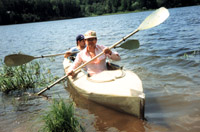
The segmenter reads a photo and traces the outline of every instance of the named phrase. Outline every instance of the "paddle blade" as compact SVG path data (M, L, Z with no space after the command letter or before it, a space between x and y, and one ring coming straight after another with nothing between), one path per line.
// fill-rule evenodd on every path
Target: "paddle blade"
M120 45L119 47L126 49L132 50L130 49L135 49L139 48L140 45L138 40L127 40L127 41Z
M12 54L7 56L6 56L4 60L4 63L8 66L18 66L24 64L33 60L34 58L35 60L35 57L27 55L21 54Z
M162 7L160 8L155 11L144 20L140 25L138 29L139 30L143 30L151 28L156 26L160 24L166 20L169 16L169 12L166 8Z

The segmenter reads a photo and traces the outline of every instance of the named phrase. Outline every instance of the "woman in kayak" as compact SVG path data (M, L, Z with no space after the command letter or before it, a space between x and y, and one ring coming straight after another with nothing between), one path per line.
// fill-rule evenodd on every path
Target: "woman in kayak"
M102 52L105 53L88 64L86 65L86 69L90 76L97 74L105 70L107 70L106 63L106 59L107 57L111 59L116 61L121 59L118 53L116 52L112 52L109 48L102 45L97 45L97 39L96 32L91 30L89 30L84 34L85 40L85 44L86 42L87 47L80 52L78 54L73 64L69 67L68 71L70 71L66 74L74 76L72 75L74 75L73 69L74 70L79 66L84 63L89 61L94 57L100 53Z

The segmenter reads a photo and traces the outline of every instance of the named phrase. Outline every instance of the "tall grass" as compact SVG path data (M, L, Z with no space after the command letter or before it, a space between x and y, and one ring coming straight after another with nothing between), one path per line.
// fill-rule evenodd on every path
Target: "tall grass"
M0 60L1 65L0 70L0 91L1 91L6 94L10 93L10 92L18 90L19 91L23 91L23 92L29 89L31 89L34 91L35 88L38 87L46 85L51 81L55 80L54 79L49 69L44 69L46 68L42 67L40 62L36 61L34 61L30 63L19 66L13 67L9 67L7 66Z
M78 119L79 118L75 117L74 107L72 102L66 103L65 103L63 99L59 99L59 100L54 99L52 105L50 106L50 110L46 112L46 114L42 116L42 118L44 122L45 123L43 128L40 130L43 132L77 132L84 131L84 130L79 123Z

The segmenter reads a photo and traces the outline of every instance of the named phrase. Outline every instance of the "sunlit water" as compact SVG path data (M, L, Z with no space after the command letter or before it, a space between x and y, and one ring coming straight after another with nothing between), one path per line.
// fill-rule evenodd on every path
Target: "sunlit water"
M83 99L76 93L67 91L62 84L58 84L45 93L52 98L59 98L59 96L66 99L73 98L77 105L77 110L87 131L106 131L110 132L121 131L126 131L130 132L139 131L175 131L180 132L191 131L195 132L200 131L200 39L200 6L169 9L170 17L162 24L157 27L147 30L141 31L130 38L140 40L140 48L134 50L116 49L121 56L122 60L116 63L122 65L126 69L132 70L140 77L143 83L144 92L146 95L145 116L148 121L142 121L134 117L111 110L104 107ZM96 30L98 38L98 44L109 46L113 44L137 28L140 24L152 11L133 13L116 15L93 17L56 21L14 25L0 26L0 58L2 59L9 54L21 52L29 55L36 56L52 54L63 53L71 47L76 45L75 38L77 34L83 33L89 30ZM21 131L36 131L42 126L40 122L40 117L48 107L50 101L42 97L29 96L24 99L20 97L11 97L0 93L0 132ZM63 56L55 57L54 63L48 59L43 59L46 67L51 68L51 73L59 77L64 75L62 66ZM19 101L21 100L29 100L27 101Z

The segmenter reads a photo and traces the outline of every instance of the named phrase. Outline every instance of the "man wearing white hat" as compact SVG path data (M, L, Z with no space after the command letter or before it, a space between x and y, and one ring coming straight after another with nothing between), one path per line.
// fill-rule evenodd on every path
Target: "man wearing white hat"
M67 74L70 75L74 75L73 70L75 69L82 64L89 61L94 57L100 53L103 52L105 53L88 64L86 66L87 71L91 76L95 74L97 74L105 70L107 70L106 63L106 59L107 57L111 59L116 61L121 59L118 53L117 52L113 52L108 48L102 45L97 45L97 39L96 32L91 30L89 30L84 34L85 40L85 44L86 42L87 47L79 53L78 54L73 64L70 66L69 71Z

